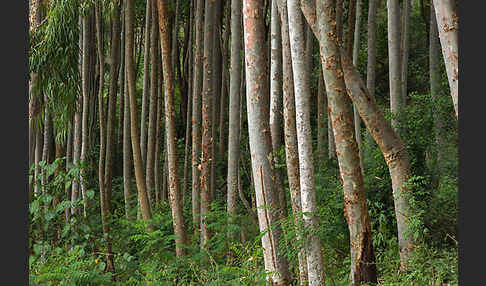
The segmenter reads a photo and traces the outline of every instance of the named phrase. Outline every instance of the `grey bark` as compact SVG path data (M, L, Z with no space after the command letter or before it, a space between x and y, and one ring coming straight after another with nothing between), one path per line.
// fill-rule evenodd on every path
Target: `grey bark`
M148 95L150 88L149 68L150 44L150 37L151 33L149 33L151 25L152 15L152 8L151 1L147 0L146 3L145 17L144 46L144 68L143 79L142 102L142 108L140 122L140 142L143 166L146 166L147 148L147 113Z
M359 55L360 40L361 16L361 0L356 0L356 14L355 31L353 49L353 64L356 68L358 67ZM363 177L364 175L363 152L361 126L361 120L357 108L353 105L354 120L355 132L355 136L358 147L359 153L360 166Z
M399 118L403 105L402 101L401 86L401 59L400 42L401 44L400 35L400 12L398 0L387 0L388 24L388 49L389 71L390 106L392 114L395 116L392 120L392 126L398 131L397 127L400 121Z
M318 158L319 162L318 166L323 167L325 161L328 157L328 153L326 149L325 143L328 130L327 123L327 94L325 88L325 86L322 69L322 65L319 64L318 95L317 93L318 98L318 102L317 106L318 112L317 127L318 131L317 140L317 146Z
M409 32L410 20L411 4L412 0L404 0L403 2L401 28L401 88L402 102L404 106L406 106L408 93L407 90L408 68L409 46Z

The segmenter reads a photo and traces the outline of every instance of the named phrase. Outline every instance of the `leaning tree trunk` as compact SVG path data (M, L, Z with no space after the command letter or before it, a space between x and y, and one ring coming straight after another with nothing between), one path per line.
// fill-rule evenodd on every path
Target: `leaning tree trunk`
M125 9L126 23L126 38L125 59L127 71L128 92L130 101L130 114L131 136L133 156L133 160L135 169L135 174L138 193L138 198L143 218L146 221L151 220L152 216L146 188L145 179L141 154L139 137L138 120L136 94L136 90L135 86L136 78L133 54L134 38L134 0L125 0L127 1ZM154 231L154 226L150 223L147 227L149 232Z
M282 46L282 60L283 64L282 68L283 82L283 103L284 131L286 162L288 180L290 192L292 211L296 228L299 226L302 219L302 212L300 188L299 165L295 111L294 87L291 52L290 48L289 27L287 5L283 0L278 0L277 3L280 15L281 22ZM298 250L300 285L308 285L307 259L304 247ZM300 245L302 241L301 233L297 230L297 239Z
M282 234L280 226L276 224L279 214L272 210L278 207L278 200L275 188L271 140L269 131L268 110L266 106L265 94L268 90L265 74L266 68L266 62L264 46L259 43L265 38L264 25L264 7L262 1L254 0L243 0L243 7L244 39L245 47L248 125L251 157L260 232L264 233L261 239L264 250L265 271L276 271L267 278L275 285L288 285L289 274L287 262L279 247L279 240Z
M372 242L370 220L367 208L362 176L359 164L359 154L354 135L353 112L350 105L351 101L346 95L346 85L343 77L340 56L339 44L336 36L336 27L330 24L335 18L335 1L318 1L316 13L319 27L320 51L322 62L322 66L328 98L328 104L333 127L336 148L344 195L344 211L350 234L351 258L351 266L350 279L353 285L358 285L362 282L377 282L375 259Z
M201 203L200 207L201 223L201 247L204 248L206 243L209 239L209 233L207 229L207 225L205 215L209 212L210 196L210 174L212 147L212 119L212 103L214 95L213 90L213 53L214 27L215 1L206 1L205 5L204 34L204 44L203 69L202 105L202 142L201 147L202 151L201 168Z
M287 5L288 9L289 29L295 97L295 111L298 148L300 184L301 201L303 216L304 226L312 232L318 229L317 213L316 192L314 177L314 166L312 150L312 138L310 122L310 90L309 83L310 79L309 74L306 70L305 60L304 35L304 23L298 0L288 0ZM322 245L319 236L310 233L305 242L308 273L308 279L309 285L324 285L325 281L321 249Z
M442 52L444 60L452 98L456 116L458 119L458 19L455 0L433 0L434 9L435 11L439 35L442 48Z
M274 164L276 166L281 164L280 159L280 151L282 144L282 112L283 108L282 87L282 46L280 22L276 0L272 0L271 15L271 24L270 39L271 43L270 60L270 127ZM286 205L285 190L283 184L283 170L279 168L275 170L276 175L275 180L279 202L280 214L282 218L286 216Z
M392 126L399 132L398 124L401 124L400 115L402 108L401 81L401 73L400 32L400 13L398 0L387 0L388 18L388 42L389 76L390 104L391 111L394 116L392 119Z
M147 113L148 95L150 82L149 75L149 54L151 45L150 44L150 37L151 33L149 33L150 29L151 21L152 17L151 4L150 0L146 1L145 22L144 61L143 87L142 94L142 106L140 126L140 142L142 157L143 166L146 166L147 146L147 125L146 121L147 117ZM154 25L152 22L152 26ZM147 191L150 192L150 190Z
M186 254L186 248L183 247L186 243L186 235L182 210L182 201L181 197L177 163L177 152L175 138L175 119L174 86L173 87L174 80L170 58L169 32L168 29L168 8L167 1L161 0L157 0L159 22L159 26L161 41L161 50L164 80L165 108L165 118L166 140L168 163L169 194L172 213L174 233L177 236L175 240L176 246L176 256L180 257Z
M242 0L231 0L231 54L230 79L229 102L229 124L228 147L228 170L227 185L228 189L227 198L227 212L236 216L236 197L238 193L238 180L239 168L240 146L240 92L242 68L242 63L240 53L242 46ZM229 215L229 223L232 223L233 217Z
M202 0L196 0L197 4L195 18L195 36L194 59L193 87L192 104L193 111L192 114L192 205L193 225L195 234L199 232L200 195L201 191L200 184L200 170L199 170L201 146L201 104L202 82L203 79L202 72L203 40L203 28L204 18L203 7L204 1Z

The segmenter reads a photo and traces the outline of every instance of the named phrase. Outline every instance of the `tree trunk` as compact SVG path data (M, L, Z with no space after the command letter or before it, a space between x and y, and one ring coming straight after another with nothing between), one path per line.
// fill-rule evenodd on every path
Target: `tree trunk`
M117 152L117 158L120 158L120 154L123 158L123 140L124 122L125 90L126 76L125 63L125 28L124 9L120 9L124 12L121 13L121 23L120 52L119 85L118 117L117 136L116 145L115 145ZM121 164L117 164L117 174L123 174L123 163Z
M73 150L73 164L75 167L79 167L80 154L81 148L81 123L82 101L82 95L80 94L76 103L76 109L74 117L74 127ZM78 178L74 179L72 184L71 201L73 204L77 201L79 194L79 183ZM71 210L71 214L77 214L79 209L73 206Z
M147 114L148 94L150 90L149 66L150 46L151 48L150 41L151 41L150 37L151 33L149 33L151 25L152 15L150 0L146 1L145 28L144 34L145 38L144 53L144 65L143 82L142 105L141 117L140 126L140 135L141 133L140 142L142 158L142 162L144 167L146 166L147 148ZM150 194L150 189L146 191Z
M35 131L36 135L35 141L35 150L34 167L35 165L34 174L34 197L38 197L40 194L40 185L38 182L41 171L40 165L39 164L42 159L42 148L43 136L42 127L39 123Z
M294 218L294 222L297 227L302 220L302 210L300 188L299 163L295 111L294 85L289 33L289 27L287 5L283 0L278 0L277 3L280 15L281 22L282 46L282 55L283 95L284 136L285 144L286 162L288 181L290 192L292 211ZM304 247L298 251L300 285L308 285L308 280L307 259ZM303 239L300 234L299 230L297 230L297 240L300 241Z
M227 105L229 89L228 80L228 54L229 40L230 30L231 6L231 1L227 1L225 4L225 9L226 13L225 20L225 29L223 35L222 58L222 75L221 94L219 110L219 141L219 152L218 157L222 160L224 159L224 155L227 150L227 145L225 141L227 137L227 131L226 122L227 120L226 111L228 107Z
M186 235L183 214L177 163L177 152L175 138L175 119L174 86L173 87L174 79L169 56L170 52L168 22L168 12L167 1L162 0L158 0L159 31L160 31L162 61L164 78L165 110L165 122L166 130L168 166L169 194L173 220L174 234L177 236L175 240L176 246L176 256L180 257L186 254L186 249L182 245L186 245Z
M438 27L438 31L442 48L442 52L444 60L452 98L456 116L456 120L458 117L458 19L455 0L445 0L441 1L437 0L433 0L434 8Z
M326 151L325 140L328 131L327 126L327 94L325 88L325 86L322 69L322 65L319 64L319 69L318 92L318 123L317 127L318 131L317 140L317 148L319 164L317 165L324 168L324 163L328 156L325 151Z
M95 4L97 49L98 53L100 78L98 95L100 135L100 151L99 155L98 178L100 193L100 204L103 234L106 238L106 271L114 273L115 270L110 235L110 227L109 223L111 220L109 205L107 202L108 198L106 192L104 178L104 161L106 136L105 129L105 122L103 112L104 70L103 34L102 27L102 9L98 3ZM116 6L115 11L114 20L119 19L119 8Z
M247 101L248 126L252 166L259 222L260 232L265 232L261 239L264 250L265 271L275 271L276 273L267 277L274 285L288 285L288 264L279 247L279 240L282 234L280 226L275 224L278 219L278 214L274 210L278 205L278 199L274 184L274 175L273 160L271 154L272 149L269 123L267 117L269 113L265 104L265 95L268 91L265 73L266 60L264 47L258 44L265 38L264 25L264 9L263 2L255 0L244 0L243 7L244 36L246 65Z
M126 36L125 62L126 62L128 82L128 90L130 102L130 114L131 136L133 156L133 160L135 169L135 174L138 193L138 199L142 214L145 221L151 220L152 214L147 194L142 160L141 159L141 154L139 137L137 108L135 83L136 79L134 64L133 52L134 36L133 32L134 28L134 0L126 0ZM147 227L149 232L154 231L154 226L150 223Z
M399 118L403 107L401 91L401 73L400 32L400 13L398 0L387 0L388 20L388 48L389 70L390 107L391 111L394 116L392 119L392 125L397 132L399 132L398 124L401 122Z
M307 213L303 216L304 222L304 226L312 232L318 230L318 223L316 214L317 208L315 193L314 171L312 149L312 138L310 122L310 99L309 74L306 70L304 59L305 54L304 43L304 23L299 5L298 0L291 0L287 1L288 8L289 30L295 97L295 108L296 126L298 146L300 186L302 212ZM322 262L321 243L320 238L314 234L310 234L305 243L308 272L308 279L309 285L324 285L325 281Z
M238 183L240 148L240 95L242 72L242 63L240 55L242 48L242 0L231 0L231 51L229 103L229 123L228 146L228 170L227 185L228 189L227 198L227 212L233 215L237 214L236 205L236 198L239 188ZM233 219L230 215L228 223L232 223Z
M355 30L352 60L353 58L353 64L357 69L359 58L360 39L361 17L361 0L357 0L356 7L356 15ZM361 120L357 108L353 105L355 136L358 147L360 164L361 171L363 178L364 176L363 152L362 140L361 125Z
M371 97L374 97L375 90L376 68L376 52L377 54L376 45L376 22L377 8L378 0L369 0L368 8L367 31L367 63L366 82L366 86L369 93ZM372 146L373 142L373 138L368 131L365 138L366 142L365 146ZM362 163L364 160L368 156L369 150L363 153Z
M270 39L271 43L270 60L270 130L272 143L273 157L275 166L281 164L280 159L280 151L282 144L282 109L283 111L282 93L282 38L279 15L276 0L272 0L271 15L271 31ZM283 170L279 168L275 170L275 175L276 191L278 196L280 213L282 218L286 216L286 205L285 190L283 184Z
M204 0L195 0L197 4L195 18L195 36L194 59L193 87L192 106L193 109L192 114L192 210L194 231L196 235L199 233L200 193L201 195L200 180L201 133L201 99L203 75L202 72L203 40L204 7Z
M202 151L201 170L201 203L200 207L201 221L201 247L204 248L206 243L210 238L204 216L208 213L210 202L210 172L212 148L212 119L212 104L214 95L212 76L214 71L213 62L213 51L215 11L216 5L215 1L206 1L205 5L204 32L204 44L203 69L202 105L202 142L201 147Z
M73 127L71 126L72 127L68 129L68 132L66 141L66 158L65 169L66 173L68 173L71 167L72 161L72 152L73 146L72 142ZM71 199L71 186L68 184L66 184L65 191L66 197L64 198L68 201L72 200ZM65 219L66 225L69 221L69 208L65 208ZM72 120L70 120L71 122L72 124Z
M351 266L350 279L353 285L358 285L362 282L377 283L375 259L372 242L370 220L367 208L362 175L360 171L358 147L354 138L353 115L349 99L346 95L346 86L343 78L338 40L334 37L336 30L330 23L335 20L335 10L334 1L327 1L324 3L318 2L316 11L319 28L320 50L330 112L336 145L336 150L343 187L345 207L344 211L350 233L351 257Z
M401 87L402 103L406 107L408 94L407 89L408 68L409 46L409 28L411 4L412 0L404 0L403 3L401 29Z

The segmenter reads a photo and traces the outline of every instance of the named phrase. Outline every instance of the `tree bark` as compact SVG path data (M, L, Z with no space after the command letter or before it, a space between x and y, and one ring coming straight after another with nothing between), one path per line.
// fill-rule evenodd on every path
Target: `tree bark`
M403 6L402 10L403 12L402 16L401 29L401 88L402 102L404 106L406 106L408 93L407 90L408 68L409 46L409 36L410 16L411 4L412 0L403 0Z
M316 188L315 190L314 171L312 149L312 137L310 123L310 99L309 74L306 70L304 59L305 54L304 43L304 24L298 0L287 0L289 27L289 33L291 50L295 97L295 108L296 126L298 147L301 203L305 228L306 226L312 233L318 229L318 223L316 214L317 210L317 205L315 196ZM320 238L315 234L309 234L305 242L308 273L308 279L309 285L324 285L325 280L322 262L321 243Z
M201 203L200 207L201 221L201 247L204 248L206 243L210 238L204 216L208 213L210 202L210 174L212 147L212 104L214 96L213 87L213 74L214 70L213 63L213 51L215 11L216 5L215 1L205 1L204 36L204 55L202 59L203 63L202 109L202 142L201 147L202 151L201 168Z
M330 153L326 154L325 138L326 138L328 132L327 119L327 92L326 94L325 86L322 69L322 65L319 64L319 69L318 92L318 123L317 130L318 128L317 142L318 140L317 146L317 150L318 154L319 162L318 166L324 167L324 162L328 157ZM328 144L330 143L328 139Z
M195 0L197 4L195 18L195 36L194 59L193 87L192 104L193 111L192 112L192 210L194 231L197 235L199 232L199 225L200 219L199 215L200 211L200 196L201 192L200 183L200 173L201 139L201 99L203 75L202 72L203 40L204 7L204 0Z
M227 197L227 212L236 216L236 197L239 189L238 184L240 149L240 95L242 72L242 63L240 55L242 48L242 0L231 0L231 51L229 103L229 123L228 146L228 169L227 186L228 190ZM232 223L233 219L230 215L228 223Z
M276 0L273 0L271 8L271 32L270 39L271 43L270 60L270 129L272 145L274 164L276 166L281 164L279 155L282 144L282 112L283 108L282 85L282 38L279 15ZM276 191L278 195L280 214L282 218L286 216L286 205L285 190L283 186L283 170L279 168L275 170L275 175Z
M355 30L352 60L353 58L353 64L356 68L358 67L359 55L360 40L361 16L361 0L357 0L356 7L356 15ZM363 178L364 176L363 152L362 140L361 125L361 120L357 109L353 103L354 122L355 132L355 136L358 147L360 164L361 171Z
M283 64L282 68L283 80L283 105L284 127L284 134L287 174L290 192L292 211L294 218L294 222L297 228L302 219L301 211L302 212L300 188L299 163L295 111L294 85L291 52L290 48L289 27L287 5L283 0L278 0L277 3L280 15L281 22L282 44L282 60ZM300 285L308 285L308 280L307 261L305 248L301 248L298 252L299 271ZM300 241L303 239L300 234L301 232L297 229L297 240Z
M141 117L140 128L140 142L143 166L146 166L147 148L147 113L148 95L150 88L149 68L150 44L151 39L150 38L151 33L149 33L151 25L152 15L152 7L150 0L146 1L145 22L144 37L145 35L144 56L144 65L143 82L142 105ZM147 190L149 194L151 190Z
M174 86L173 87L174 79L169 56L170 52L168 22L168 12L167 1L162 0L158 0L157 4L159 20L159 28L161 40L161 50L164 80L165 108L165 118L168 165L169 194L172 213L174 233L177 236L175 240L176 244L176 256L180 257L186 254L186 249L182 245L186 245L186 235L182 207L182 202L180 190L177 161L177 152L175 138L175 119Z
M261 237L264 250L265 271L276 271L267 278L275 285L288 285L288 265L279 248L279 239L282 234L281 227L277 223L278 215L274 210L278 205L277 194L274 185L274 175L270 129L268 118L268 112L265 108L265 94L268 90L265 74L266 68L265 48L258 43L265 38L264 23L264 7L262 1L252 0L243 0L243 7L244 37L246 66L247 104L248 124L252 166L258 214L260 232L267 232Z
M433 0L433 2L441 45L444 60L452 98L456 116L456 120L458 117L458 19L455 0L445 0L441 1L437 0Z
M403 107L401 89L401 61L400 42L401 44L400 35L400 13L398 0L387 0L388 22L388 49L389 71L390 106L391 111L394 116L392 119L392 125L398 133L399 131L398 125L401 121L399 118Z
M136 97L136 90L135 86L136 78L134 63L133 52L134 36L133 32L134 28L134 0L126 0L126 35L126 39L125 60L127 69L128 85L128 91L130 102L130 114L131 136L133 156L133 160L135 169L135 174L138 193L138 199L142 214L145 221L151 220L152 214L147 194L142 160L141 159L140 141L138 126L138 119ZM150 222L147 227L149 232L154 231L154 227Z

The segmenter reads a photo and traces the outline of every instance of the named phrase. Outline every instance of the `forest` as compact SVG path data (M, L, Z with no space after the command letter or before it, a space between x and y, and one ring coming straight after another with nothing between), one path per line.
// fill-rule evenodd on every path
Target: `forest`
M29 0L28 71L29 150L28 271L29 285L298 285L306 286L371 285L458 285L458 10L455 0Z

